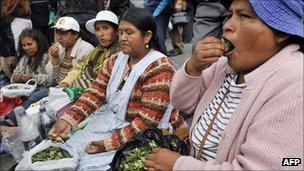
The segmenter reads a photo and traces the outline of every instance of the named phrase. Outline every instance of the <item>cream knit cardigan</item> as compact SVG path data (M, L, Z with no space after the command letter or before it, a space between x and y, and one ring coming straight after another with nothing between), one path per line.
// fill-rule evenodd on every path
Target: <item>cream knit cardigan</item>
M223 134L215 160L210 160L206 162L201 161L189 156L182 156L175 162L173 170L270 170L303 169L303 81L303 54L298 51L299 45L289 45L255 70L245 76L245 81L247 86L243 91L242 99ZM170 94L172 103L174 107L187 113L194 113L191 130L208 104L210 103L222 84L226 73L232 72L227 63L226 58L222 58L216 63L207 69L203 71L201 76L196 77L192 77L186 74L184 69L185 65L176 73L172 81ZM296 157L301 158L302 162L298 167L282 167L282 160L287 157Z

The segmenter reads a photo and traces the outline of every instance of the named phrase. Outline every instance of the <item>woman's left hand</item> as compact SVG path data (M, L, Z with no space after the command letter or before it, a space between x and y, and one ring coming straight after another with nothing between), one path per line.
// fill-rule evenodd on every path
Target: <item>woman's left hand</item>
M171 151L167 149L161 148L155 148L152 153L148 156L145 163L148 170L172 170L175 162L181 155L179 153Z
M86 146L84 150L88 153L90 154L94 154L104 152L106 151L105 145L103 140L98 140L100 141L92 141Z

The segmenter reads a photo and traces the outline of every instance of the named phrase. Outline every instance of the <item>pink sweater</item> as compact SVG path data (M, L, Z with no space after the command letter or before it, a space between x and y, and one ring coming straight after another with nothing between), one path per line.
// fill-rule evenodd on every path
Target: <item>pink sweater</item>
M245 76L245 81L247 86L243 91L242 99L223 134L215 160L210 160L206 162L201 161L189 156L182 156L175 162L173 170L264 170L303 169L303 87L303 54L298 51L299 45L289 45L261 66ZM226 74L233 71L227 64L226 58L221 58L218 62L202 72L202 76L192 77L186 74L184 67L176 73L171 84L171 102L175 108L188 113L194 113L191 130L208 104L210 103L222 84ZM292 157L301 158L302 162L298 167L290 167L282 166L282 159L288 157Z

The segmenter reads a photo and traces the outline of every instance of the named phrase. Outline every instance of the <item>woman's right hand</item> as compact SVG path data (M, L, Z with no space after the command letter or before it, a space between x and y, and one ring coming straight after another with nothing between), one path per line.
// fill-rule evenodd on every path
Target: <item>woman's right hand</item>
M53 45L48 49L50 50L48 50L50 57L51 55L51 61L54 66L58 65L59 61L59 50L58 43L57 43Z
M51 134L60 135L61 137L68 134L71 131L72 127L68 122L63 119L59 119L53 126L50 131L49 134Z
M49 48L49 50L48 51L50 55L54 58L58 58L59 56L59 50L58 43L57 43L53 45Z
M221 40L218 39L213 37L208 37L199 41L196 46L193 52L191 57L187 63L186 66L186 73L192 76L197 76L201 75L202 71L210 66L214 63L218 61L218 58L222 56L225 50L225 48L221 41Z

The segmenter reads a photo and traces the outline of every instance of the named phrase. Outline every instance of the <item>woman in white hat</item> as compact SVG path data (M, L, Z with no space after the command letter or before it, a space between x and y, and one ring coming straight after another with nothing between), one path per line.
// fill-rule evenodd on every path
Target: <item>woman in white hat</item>
M73 68L63 80L58 84L62 87L79 87L87 89L90 85L93 80L95 80L99 72L102 68L104 60L111 56L113 54L117 52L119 48L118 37L118 18L113 12L109 11L100 11L94 19L87 21L86 26L87 30L96 35L99 42L99 45L93 49L81 60L77 62Z
M52 74L54 79L53 81L59 84L61 80L62 80L66 77L68 73L73 67L79 61L86 55L94 48L91 44L83 40L79 37L80 27L78 23L74 18L68 16L59 18L55 26L51 27L55 29L55 36L58 42L53 45L49 49L50 60L46 67L48 72Z

